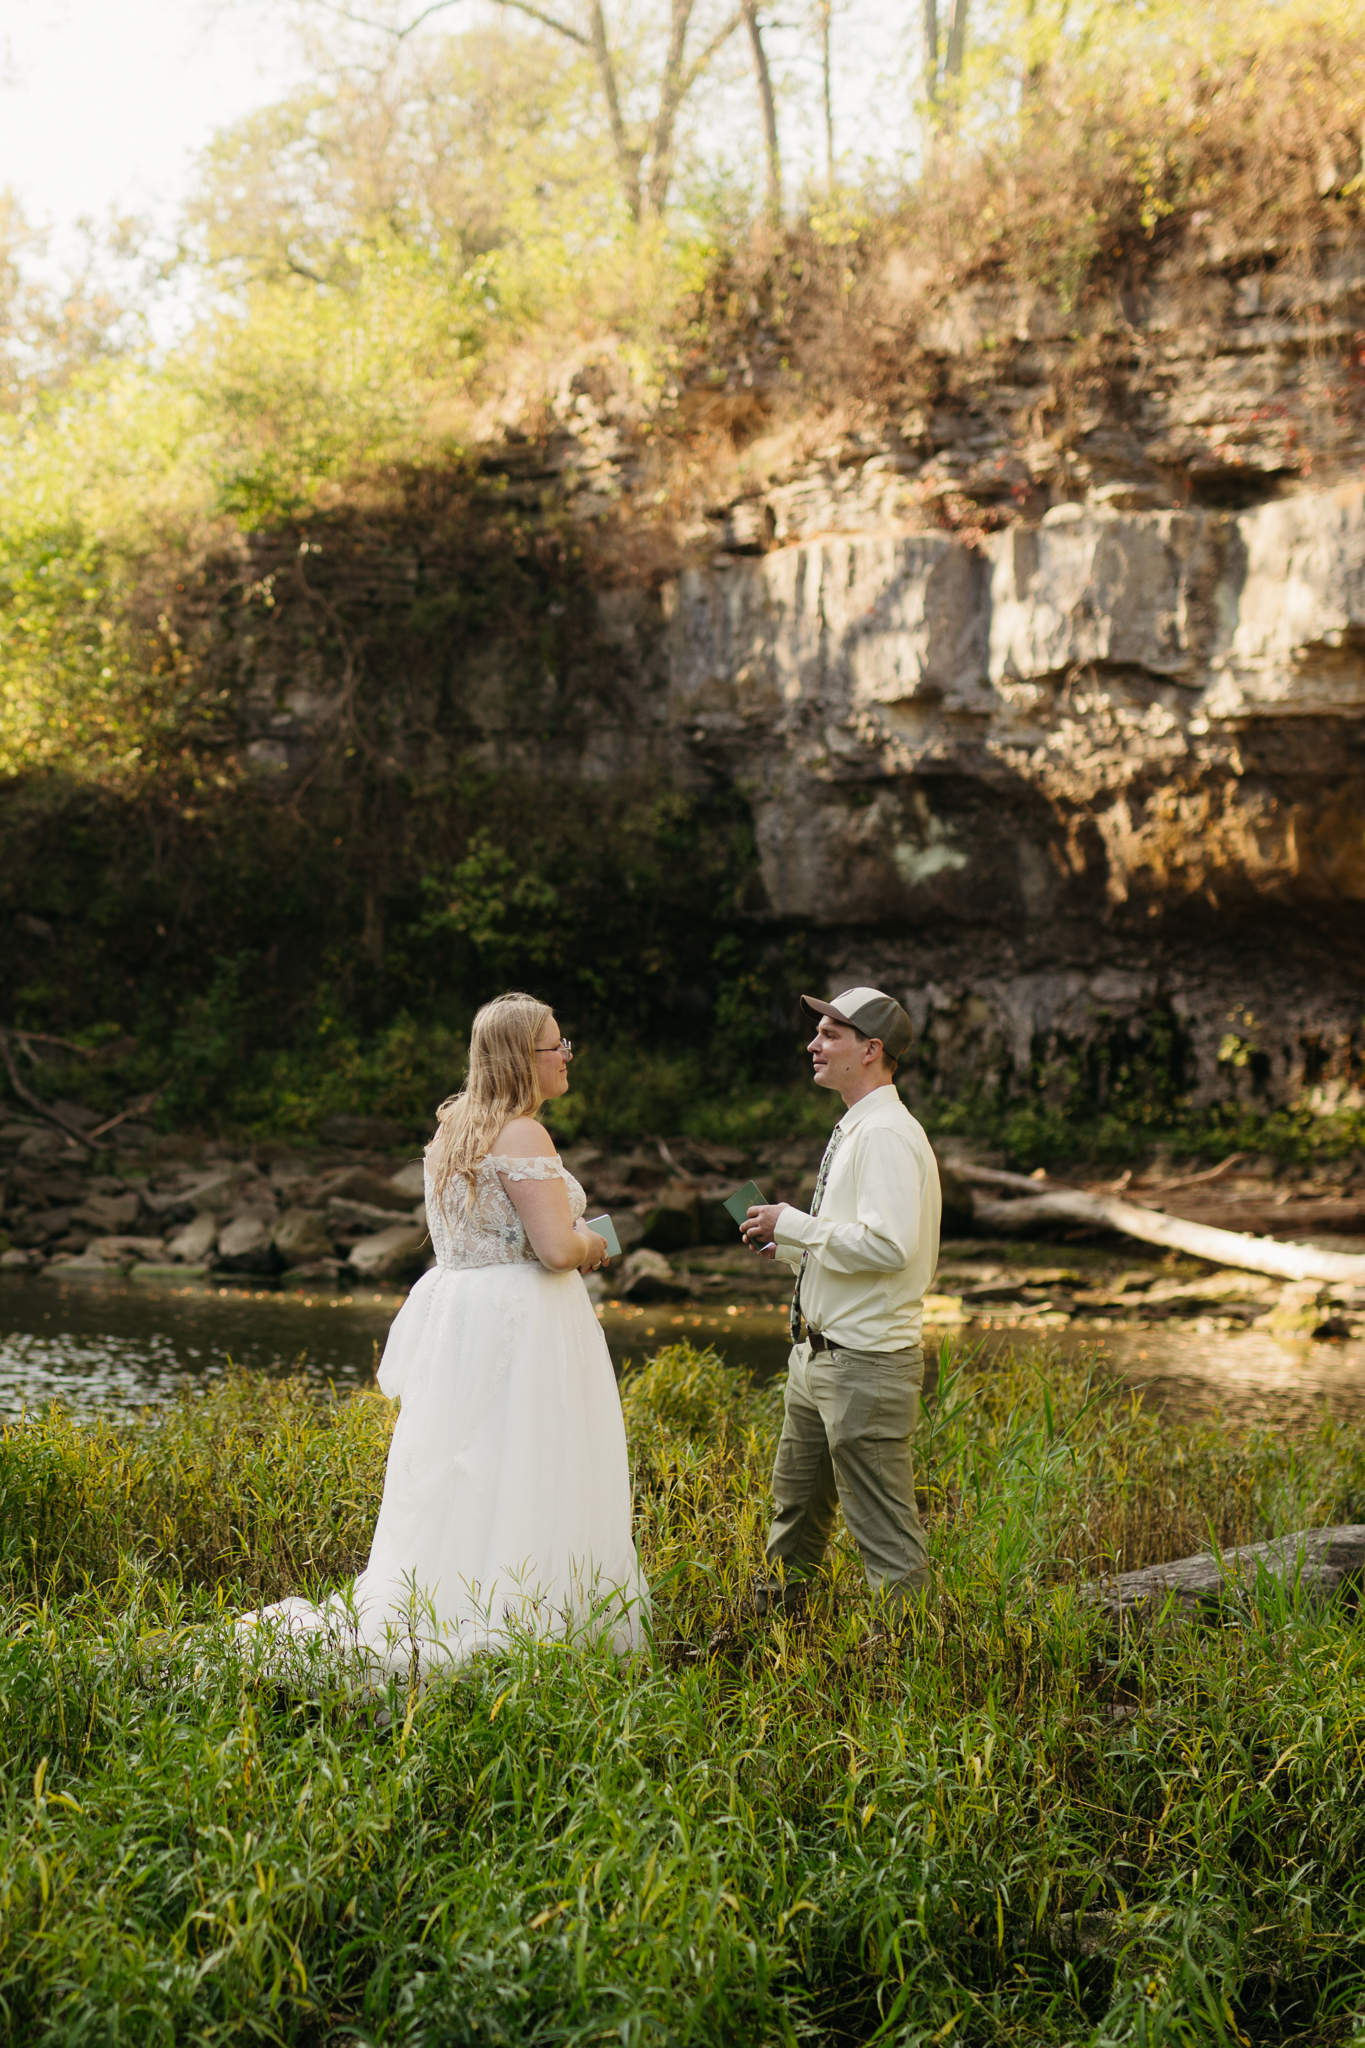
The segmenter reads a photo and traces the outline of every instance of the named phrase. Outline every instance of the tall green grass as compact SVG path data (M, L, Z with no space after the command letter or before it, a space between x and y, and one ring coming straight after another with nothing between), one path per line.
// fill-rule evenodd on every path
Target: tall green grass
M760 1560L779 1396L678 1345L625 1378L640 1542L657 1597L653 1645L637 1663L530 1641L412 1699L395 1685L388 1726L342 1671L289 1696L230 1637L233 1606L345 1573L362 1560L382 1478L388 1413L374 1396L320 1405L302 1389L234 1381L157 1419L81 1432L55 1416L8 1430L0 1441L5 1628L0 1648L0 2032L11 2041L510 2043L1166 2043L1348 2040L1365 2013L1365 1655L1352 1612L1272 1604L1225 1630L1116 1636L1084 1591L1096 1571L1365 1512L1365 1459L1356 1433L1326 1422L1300 1442L1164 1423L1039 1354L948 1372L919 1449L937 1583L900 1656L875 1646L859 1563L843 1541L806 1619L766 1627L745 1617L742 1595Z

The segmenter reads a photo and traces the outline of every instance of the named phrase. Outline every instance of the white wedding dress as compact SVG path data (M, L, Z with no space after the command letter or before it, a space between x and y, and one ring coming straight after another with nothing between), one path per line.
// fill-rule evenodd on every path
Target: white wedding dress
M579 1271L552 1272L539 1263L502 1182L563 1178L575 1221L585 1211L584 1191L557 1159L489 1154L478 1168L473 1197L457 1178L439 1207L426 1171L427 1215L437 1263L420 1278L392 1324L379 1372L380 1390L400 1403L369 1560L350 1592L321 1606L289 1599L242 1620L297 1641L322 1635L354 1641L391 1671L462 1661L515 1635L594 1635L626 1652L639 1645L649 1597L631 1537L629 1472L621 1409L608 1349Z

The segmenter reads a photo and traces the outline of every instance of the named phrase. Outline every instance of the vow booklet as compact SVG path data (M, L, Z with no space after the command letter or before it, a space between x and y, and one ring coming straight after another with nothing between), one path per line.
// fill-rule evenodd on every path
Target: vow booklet
M620 1256L621 1247L609 1215L604 1214L598 1217L586 1220L586 1227L606 1240L609 1256Z
M764 1205L764 1196L754 1181L749 1181L724 1201L723 1205L739 1227L744 1225L749 1207Z

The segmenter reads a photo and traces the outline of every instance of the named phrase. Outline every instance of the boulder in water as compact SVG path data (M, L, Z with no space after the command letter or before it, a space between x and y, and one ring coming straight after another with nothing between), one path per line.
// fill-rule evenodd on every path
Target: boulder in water
M425 1227L414 1223L396 1225L360 1240L350 1249L349 1262L352 1269L365 1280L403 1282L417 1278L428 1263L430 1241Z
M332 1256L333 1243L324 1218L317 1210L291 1209L276 1223L273 1234L274 1247L287 1267L303 1266Z
M676 1277L667 1260L657 1251L643 1247L629 1254L620 1269L621 1279L618 1291L620 1298L639 1303L668 1302L685 1298L689 1291L687 1285Z
M272 1220L257 1213L247 1212L235 1218L223 1227L218 1236L218 1262L229 1271L253 1274L274 1273L278 1262L271 1239Z
M214 1214L206 1212L196 1216L170 1239L166 1249L172 1259L197 1264L206 1259L215 1246L219 1230L219 1220Z

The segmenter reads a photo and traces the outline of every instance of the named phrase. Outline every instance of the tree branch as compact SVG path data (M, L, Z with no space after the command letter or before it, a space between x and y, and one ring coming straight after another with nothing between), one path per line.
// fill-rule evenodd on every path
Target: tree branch
M336 0L317 0L324 9L349 23L389 37L396 43L404 41L433 16L459 4L461 0L433 0L400 29L356 13L349 8L336 4ZM522 13L584 48L590 47L590 39L570 23L543 12L527 0L497 0L497 4Z
M590 49L594 47L592 38L569 24L542 11L527 0L496 0L498 4L514 11L518 11L585 49Z
M69 1122L58 1112L38 1098L20 1079L7 1032L0 1032L0 1056L7 1071L11 1086L17 1098L42 1117L62 1131L67 1137L84 1146L92 1153L98 1149L87 1134Z
M129 1118L148 1112L164 1092L169 1083L163 1083L159 1088L130 1105L125 1109L97 1126L90 1134L92 1140L105 1134Z
M317 0L324 11L338 17L353 26L361 27L392 38L396 42L402 42L432 16L458 4L460 0L433 0L411 21L401 28L395 28L390 25L359 14L333 0Z
M65 1039L41 1032L31 1032L14 1029L8 1035L26 1045L36 1043L53 1045L65 1050L76 1053L88 1059L96 1057L96 1049L81 1046Z
M999 1202L973 1193L973 1216L991 1233L1031 1235L1048 1223L1080 1224L1116 1230L1140 1241L1188 1252L1209 1262L1284 1278L1357 1283L1365 1282L1365 1257L1338 1253L1309 1244L1292 1244L1194 1222L1151 1208L999 1170L953 1160L950 1171L969 1184L1015 1189L1023 1199Z
M721 48L739 28L744 20L744 10L741 6L714 35L688 69L683 78L681 97L685 97Z
M832 85L832 22L833 0L818 0L821 31L822 84L827 166L827 189L833 194L835 182L835 138Z
M292 274L320 286L324 286L330 281L287 252L285 258L285 267Z

